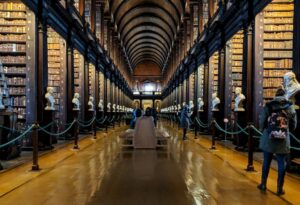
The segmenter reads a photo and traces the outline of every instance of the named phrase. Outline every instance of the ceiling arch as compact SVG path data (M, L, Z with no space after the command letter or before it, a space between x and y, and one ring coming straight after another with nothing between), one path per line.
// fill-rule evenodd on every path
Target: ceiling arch
M163 69L163 66L166 62L170 51L175 40L184 11L185 1L183 0L109 0L109 4L110 12L124 49L128 57L130 63L133 69L137 64L149 59L160 65L160 68Z

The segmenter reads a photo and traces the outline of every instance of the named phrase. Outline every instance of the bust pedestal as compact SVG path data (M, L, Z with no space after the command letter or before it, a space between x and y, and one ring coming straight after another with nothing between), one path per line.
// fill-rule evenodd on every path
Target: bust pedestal
M234 139L233 144L236 145L235 149L238 150L245 150L247 146L248 138L247 134L241 133L237 135L234 135ZM241 126L239 127L245 128L247 125L245 114L247 112L243 111L234 111L235 122L239 124ZM236 130L234 131L238 131L241 129L239 129L236 124L234 128Z
M12 144L0 149L0 159L2 160L6 160L14 158L19 156L21 151L20 147L21 147L19 142L17 140L16 142ZM13 129L15 128L16 120L17 116L16 113L10 112L0 112L0 125L7 127L11 128L9 129ZM7 130L0 127L0 144L3 144L13 139L19 135L13 131ZM1 169L1 164L0 166L0 171Z
M49 135L42 131L39 131L38 134L38 144L39 150L48 150L53 149L53 145L52 147L53 141L57 141L56 137L54 136ZM44 116L43 118L43 122L40 122L40 127L44 127L48 125L54 121L54 112L56 111L50 110L44 110L43 112ZM54 130L54 126L52 123L52 125L46 128L49 132L53 132Z
M225 127L223 125L223 119L221 118L220 111L219 109L215 109L213 110L212 111L212 119L214 119L221 127ZM215 139L219 139L221 134L222 134L221 131L219 131L216 127L214 130L213 128L212 134L212 136L213 134Z

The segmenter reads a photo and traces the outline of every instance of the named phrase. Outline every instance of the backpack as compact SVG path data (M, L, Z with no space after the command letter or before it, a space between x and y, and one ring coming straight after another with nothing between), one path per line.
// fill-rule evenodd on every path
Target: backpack
M269 138L273 140L285 140L288 136L288 116L287 112L283 109L273 110L271 108L270 113L270 115L267 122L268 124L267 129L269 134Z

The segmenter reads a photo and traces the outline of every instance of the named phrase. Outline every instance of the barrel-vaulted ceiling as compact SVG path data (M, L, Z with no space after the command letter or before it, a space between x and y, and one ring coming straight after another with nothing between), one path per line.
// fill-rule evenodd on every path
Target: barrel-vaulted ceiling
M109 0L110 10L115 26L115 30L118 32L121 43L127 55L130 64L133 69L140 63L144 61L151 61L157 64L162 69L166 63L177 33L179 31L179 27L184 11L184 0Z

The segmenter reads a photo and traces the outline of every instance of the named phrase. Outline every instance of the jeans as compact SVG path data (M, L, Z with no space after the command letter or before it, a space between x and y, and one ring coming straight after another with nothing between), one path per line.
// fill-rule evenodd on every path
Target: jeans
M278 189L282 189L284 182L285 173L286 169L286 154L276 154L277 161L278 165L278 172L277 185ZM265 152L264 153L264 157L262 169L262 184L266 185L269 172L272 159L274 154L273 153Z

